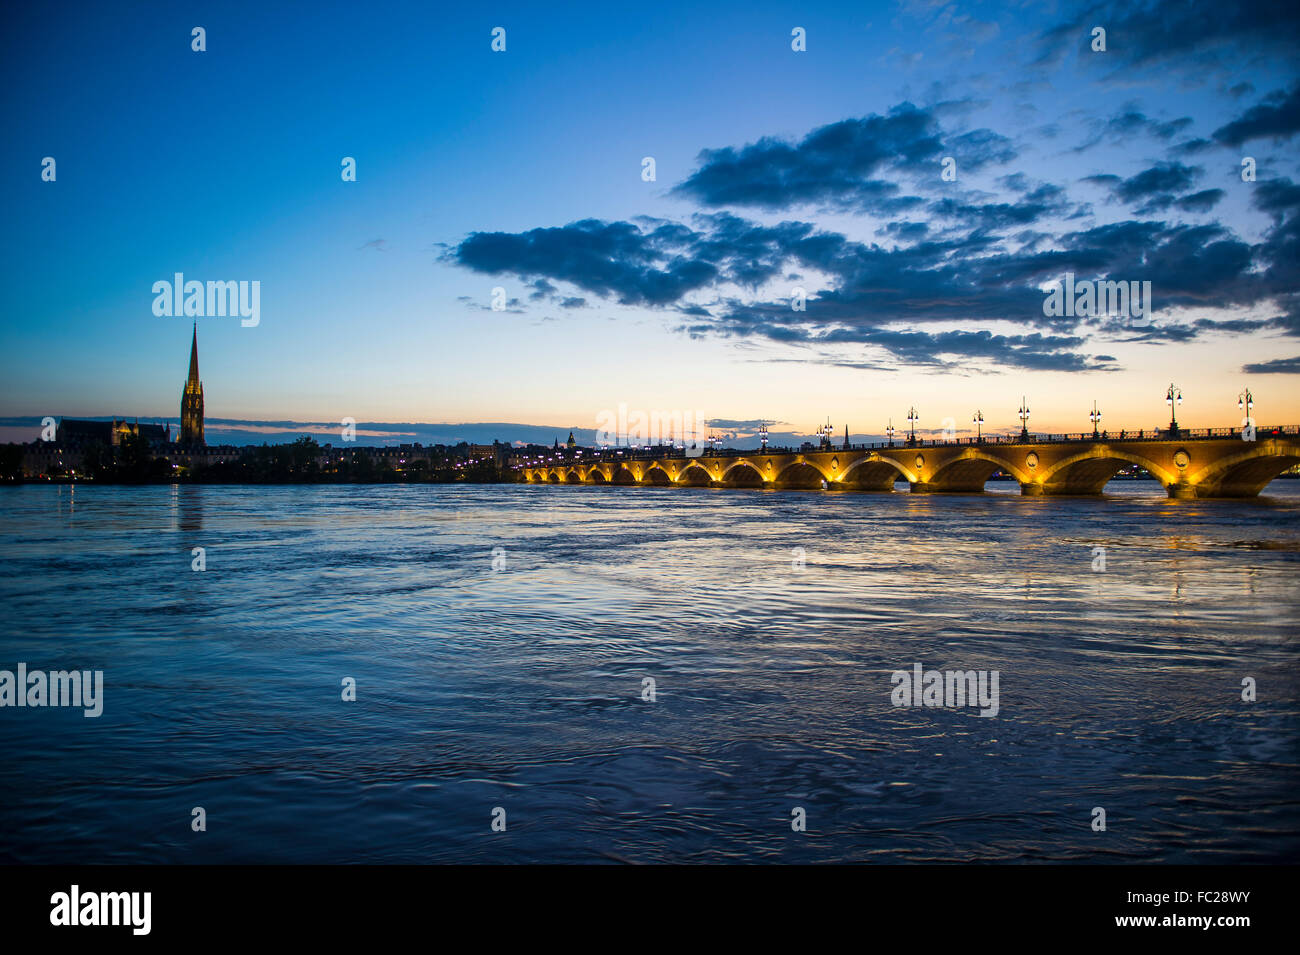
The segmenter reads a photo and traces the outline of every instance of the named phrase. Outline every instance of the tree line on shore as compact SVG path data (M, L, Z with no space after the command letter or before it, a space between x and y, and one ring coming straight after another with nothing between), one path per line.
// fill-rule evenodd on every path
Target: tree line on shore
M81 462L78 466L51 467L39 479L24 475L25 445L0 445L0 480L15 482L26 480L87 480L99 483L432 483L499 483L519 480L512 470L498 467L493 458L470 460L443 446L412 450L396 467L387 458L370 453L369 449L323 450L313 438L304 436L288 444L247 446L233 459L175 467L166 456L158 455L147 440L137 435L126 435L116 448L96 441L81 449Z

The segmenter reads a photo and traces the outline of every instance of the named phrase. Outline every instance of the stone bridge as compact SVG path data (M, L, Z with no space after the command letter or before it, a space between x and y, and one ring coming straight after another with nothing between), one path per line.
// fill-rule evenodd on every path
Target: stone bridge
M658 457L601 450L533 463L522 468L525 480L531 483L794 489L892 491L897 481L907 481L912 492L980 492L993 473L1000 471L1018 481L1025 495L1096 495L1120 469L1133 464L1145 469L1175 498L1253 497L1277 475L1300 463L1300 428L1262 429L1251 442L1229 429L1148 437L1083 436L1041 440L1006 438L851 448L838 450L705 453L697 457Z

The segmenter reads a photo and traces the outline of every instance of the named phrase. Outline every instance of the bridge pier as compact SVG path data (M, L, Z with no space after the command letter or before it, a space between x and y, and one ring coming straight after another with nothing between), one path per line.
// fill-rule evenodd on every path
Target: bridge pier
M909 482L909 489L911 493L921 494L944 493L960 493L966 490L962 488L957 488L940 485L932 482L921 481L919 482Z
M972 494L983 493L984 487L982 483L977 485L966 481L955 483L946 483L921 481L909 483L911 493Z

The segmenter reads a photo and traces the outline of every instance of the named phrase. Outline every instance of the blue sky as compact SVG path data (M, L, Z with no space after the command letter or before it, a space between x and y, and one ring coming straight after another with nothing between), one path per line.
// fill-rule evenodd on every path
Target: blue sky
M507 422L584 429L611 407L700 411L720 422L778 421L780 431L809 432L825 420L873 435L917 405L925 428L983 409L990 431L1019 427L1014 413L1026 393L1042 430L1084 430L1094 397L1116 428L1158 425L1169 380L1184 388L1186 426L1235 425L1235 394L1249 384L1266 422L1300 421L1300 281L1297 277L1297 14L1282 2L1240 12L1201 2L1131 4L814 4L496 5L468 10L431 4L317 5L308 14L248 4L75 5L14 11L4 41L2 283L0 417L116 414L176 420L192 320L153 314L151 284L181 271L190 279L261 281L261 323L253 329L222 316L197 319L208 417L230 421ZM1152 282L1152 322L1047 320L1040 309L1044 286L1065 273ZM1088 49L1094 25L1107 28L1107 52ZM808 289L805 313L788 307L794 285ZM342 157L356 157L357 182L340 180ZM1257 160L1256 182L1241 181L1242 156ZM205 27L207 51L191 51L192 27ZM493 287L505 288L511 307L490 310ZM940 179L942 157L956 158L956 182ZM490 50L493 27L506 28L506 52ZM44 156L56 158L57 180L40 180ZM806 30L806 52L791 50L792 28ZM656 181L642 181L644 156L655 157Z

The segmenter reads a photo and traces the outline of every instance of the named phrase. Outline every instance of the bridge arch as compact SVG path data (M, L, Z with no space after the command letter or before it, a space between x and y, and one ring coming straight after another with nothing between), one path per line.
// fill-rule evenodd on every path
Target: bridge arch
M975 448L969 448L958 455L941 461L932 474L926 474L924 466L920 469L919 479L914 486L929 490L957 492L982 492L986 483L995 471L1002 470L1011 474L1024 484L1032 480L1025 470L1017 467L1003 458Z
M1197 496L1232 497L1255 497L1266 485L1283 472L1300 463L1300 447L1283 445L1270 441L1219 460L1190 476L1188 483L1196 488Z
M830 478L820 467L810 461L797 459L784 465L774 480L775 487L782 489L813 489L821 487L823 481L829 482Z
M1042 476L1034 475L1033 483L1040 483L1049 494L1100 494L1108 481L1126 464L1133 464L1145 469L1166 487L1178 483L1179 478L1167 469L1146 457L1101 444L1065 458L1044 469Z
M588 483L604 485L610 482L601 468L594 467L589 470L587 475Z
M763 474L758 465L746 459L741 459L732 463L723 473L721 479L724 486L732 488L760 488L764 486Z
M674 483L673 479L663 466L657 463L647 468L642 476L642 483L655 486L669 486Z
M637 478L630 468L625 464L619 464L616 468L612 477L611 483L617 485L633 485L637 483Z
M678 473L678 483L684 486L701 487L711 486L712 478L707 469L697 462L690 462Z
M916 479L915 475L909 472L898 462L891 458L872 454L852 462L841 477L839 483L844 487L861 490L892 491L895 483L900 477L910 483Z

